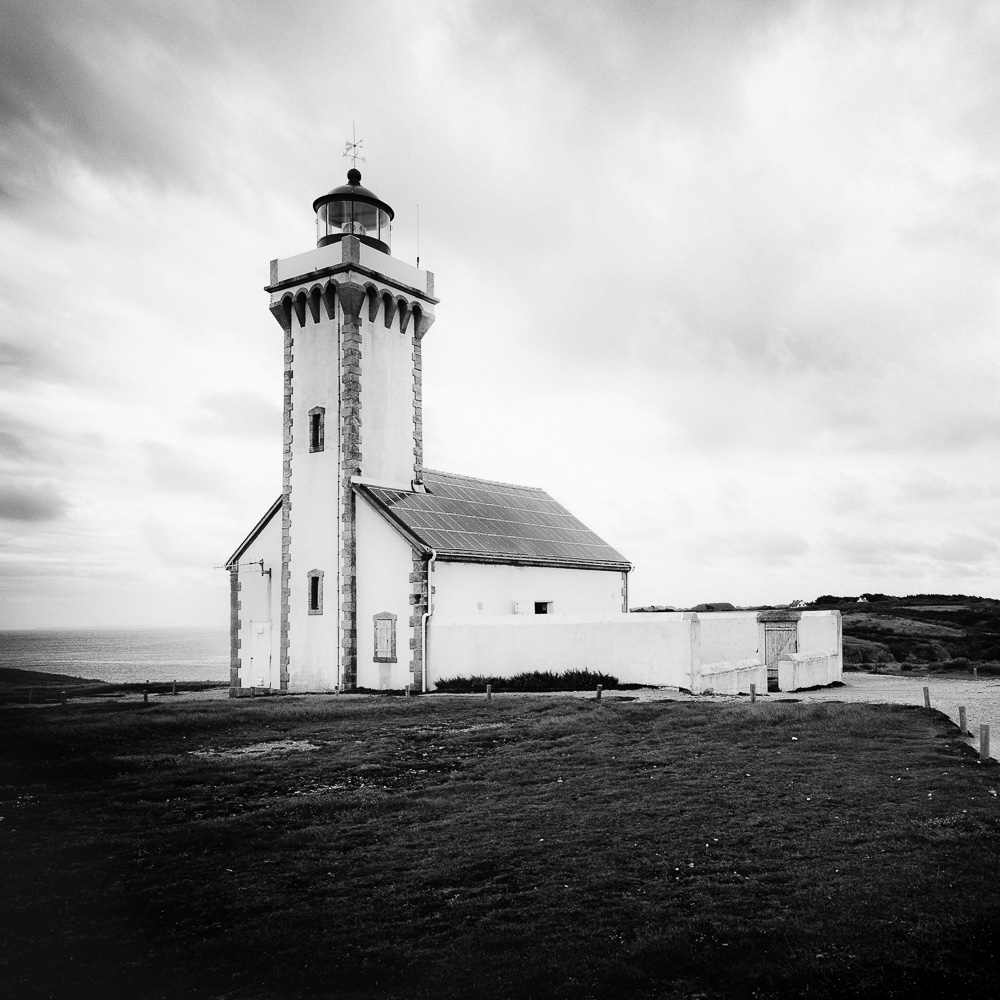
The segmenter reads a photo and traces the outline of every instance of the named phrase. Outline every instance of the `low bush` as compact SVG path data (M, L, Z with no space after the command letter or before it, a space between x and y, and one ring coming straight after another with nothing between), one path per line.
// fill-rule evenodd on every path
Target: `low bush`
M436 691L447 693L484 693L488 684L493 692L545 692L594 690L599 685L606 689L619 688L619 680L614 676L588 670L568 670L560 674L549 671L526 672L507 677L479 675L446 679L436 682Z

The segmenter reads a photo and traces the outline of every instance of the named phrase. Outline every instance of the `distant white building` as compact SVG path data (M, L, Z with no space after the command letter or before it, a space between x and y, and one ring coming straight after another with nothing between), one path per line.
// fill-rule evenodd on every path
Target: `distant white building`
M840 676L840 613L788 611L767 620L755 614L628 613L629 561L540 489L427 470L423 465L422 342L434 319L434 276L390 256L392 209L361 184L360 172L351 169L346 183L314 201L318 230L317 248L270 264L270 309L284 332L283 492L227 561L231 582L231 696L257 689L279 692L390 689L432 690L436 680L463 674L510 674L528 670L592 669L630 681L722 692L826 683Z

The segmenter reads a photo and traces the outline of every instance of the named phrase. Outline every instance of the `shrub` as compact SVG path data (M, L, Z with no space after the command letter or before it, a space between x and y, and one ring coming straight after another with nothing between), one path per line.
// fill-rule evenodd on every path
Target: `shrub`
M446 679L436 682L435 687L438 692L457 693L484 693L488 684L494 692L544 692L594 690L600 684L604 689L617 688L620 683L615 676L585 670L568 670L560 674L549 671L526 672L507 677L476 675Z

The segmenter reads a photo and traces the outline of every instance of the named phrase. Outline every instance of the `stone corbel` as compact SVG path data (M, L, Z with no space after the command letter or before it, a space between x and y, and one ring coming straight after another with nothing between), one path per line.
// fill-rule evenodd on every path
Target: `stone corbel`
M383 293L382 297L384 318L384 324L387 329L391 328L397 309L397 302L387 293Z
M307 297L305 292L299 292L293 300L293 305L296 317L298 321L299 327L304 327L305 323L305 310Z
M286 333L291 329L291 308L290 297L286 297L276 301L272 301L269 307L271 313L275 319Z
M323 298L328 318L332 320L335 315L336 283L331 281L326 284L323 293Z
M360 314L366 298L366 289L361 285L351 282L342 282L337 285L336 292L343 312L347 321L360 324Z
M402 299L398 301L400 316L400 333L405 334L409 321L413 311L411 305L406 301Z
M311 290L308 297L308 303L310 311L314 324L318 324L320 320L320 308L322 292L320 288L316 287Z
M421 340L434 322L435 318L434 314L427 314L421 310L418 317L415 322L414 336L419 340Z

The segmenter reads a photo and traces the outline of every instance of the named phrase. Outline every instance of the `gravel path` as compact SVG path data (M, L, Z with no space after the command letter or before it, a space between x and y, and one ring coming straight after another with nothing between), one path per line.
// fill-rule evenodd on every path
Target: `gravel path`
M971 734L966 738L969 745L979 748L980 725L990 726L991 755L995 760L1000 749L1000 678L989 677L976 680L960 677L877 675L850 672L843 675L844 686L808 691L770 694L765 697L769 700L886 703L923 705L923 687L929 688L931 707L942 711L958 725L960 706L965 706L968 728ZM640 700L688 699L692 697L671 688L624 692L620 695ZM730 696L707 696L695 697L708 702L734 699Z

